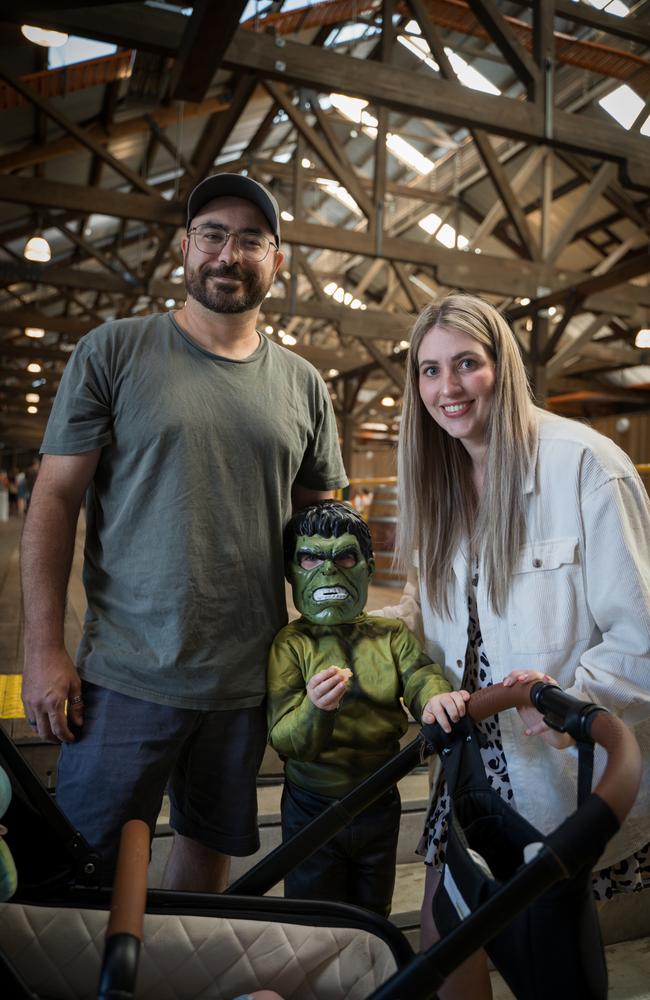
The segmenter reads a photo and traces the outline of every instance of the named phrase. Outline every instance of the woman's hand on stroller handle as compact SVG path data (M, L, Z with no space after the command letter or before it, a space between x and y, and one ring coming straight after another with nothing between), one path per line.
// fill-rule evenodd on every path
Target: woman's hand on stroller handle
M525 727L524 732L525 737L540 736L543 741L557 749L565 749L574 744L573 738L567 733L555 730L548 726L543 715L532 704L521 707L517 707L517 711ZM503 687L512 687L518 683L530 685L539 682L557 685L557 681L542 672L529 670L512 670L503 680Z

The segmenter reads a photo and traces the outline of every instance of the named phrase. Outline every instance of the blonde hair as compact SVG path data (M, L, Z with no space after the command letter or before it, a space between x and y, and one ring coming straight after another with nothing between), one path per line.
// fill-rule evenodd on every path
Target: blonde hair
M510 581L525 534L525 497L523 492L534 440L535 412L525 369L514 334L497 310L479 297L462 293L453 293L424 309L414 325L407 360L407 374L398 449L400 524L396 559L403 572L410 564L414 550L418 550L420 574L426 586L428 600L437 612L449 616L454 557L463 538L469 539L472 551L480 556L490 604L497 614L504 613ZM494 363L496 380L487 430L487 461L482 496L477 498L473 484L471 459L463 445L440 428L424 407L419 392L418 352L424 336L435 326L467 333L485 348Z

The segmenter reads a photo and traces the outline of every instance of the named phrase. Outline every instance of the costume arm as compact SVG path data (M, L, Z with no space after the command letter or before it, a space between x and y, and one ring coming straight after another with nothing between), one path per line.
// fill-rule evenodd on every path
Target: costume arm
M23 697L28 718L36 720L40 736L47 740L70 741L74 738L66 722L65 701L80 693L80 678L64 646L64 617L66 592L73 554L77 521L83 496L94 474L100 454L100 448L87 453L67 456L45 454L34 488L22 538L21 563L25 629L24 640L25 651ZM69 713L77 725L82 723L81 709L71 707Z
M650 503L639 477L633 472L627 476L611 478L583 499L582 512L585 535L585 559L584 576L588 605L602 637L600 642L583 653L575 677L575 686L570 690L579 697L595 701L621 716L627 724L633 725L650 716Z
M424 707L432 696L451 691L452 687L445 677L441 667L436 663L432 663L429 658L423 651L416 636L401 622L391 637L391 648L402 681L404 701L415 718L420 721Z
M277 752L289 758L302 761L314 760L330 742L337 712L317 708L307 697L306 684L310 674L307 660L310 650L308 645L294 644L280 633L273 643L269 658L267 677L267 712L269 735L269 742Z

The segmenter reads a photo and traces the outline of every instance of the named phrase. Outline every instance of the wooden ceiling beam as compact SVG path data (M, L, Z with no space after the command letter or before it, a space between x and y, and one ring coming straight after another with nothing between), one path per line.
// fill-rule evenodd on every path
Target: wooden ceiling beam
M85 134L101 145L108 145L136 135L145 134L151 127L150 123L152 119L161 130L167 127L177 125L179 118L179 106L154 108L147 114L112 123L108 132L98 121L84 127ZM43 144L31 143L18 150L0 155L0 173L23 169L38 163L44 163L63 156L72 155L79 150L79 143L75 138L67 135ZM210 98L198 105L189 105L183 109L183 119L187 120L207 116L228 109L229 102L221 98Z
M6 310L0 310L0 329L22 329L29 327L40 328L45 330L78 337L82 336L96 325L91 321L68 316L52 316L37 309L25 307Z
M340 159L340 148L336 153L332 147L336 142L332 130L322 123L323 116L314 101L313 111L328 141L324 141L309 123L304 114L292 101L290 95L283 89L271 81L264 80L264 85L275 103L281 107L297 130L334 176L339 184L348 191L368 218L372 217L372 203L356 180L356 174L345 157Z
M613 177L615 166L610 162L604 162L599 168L588 185L574 201L571 211L553 240L548 250L546 259L554 262L566 246L572 242L584 218L588 216L589 211L608 185Z
M523 83L527 91L529 98L533 97L539 85L540 75L538 67L527 50L520 42L510 26L498 9L494 0L468 0L468 4L478 21L485 29L496 46L501 52L506 61Z
M571 0L554 0L553 4L556 15L584 26L632 41L642 46L650 46L650 26L646 15L636 16L630 12L623 18L596 9L583 3L576 3ZM539 0L518 0L529 7Z
M239 29L226 53L224 65L261 74L265 79L280 80L329 92L334 84L340 92L363 98L402 114L447 122L460 126L482 128L490 132L535 143L539 142L618 162L631 184L648 189L647 158L650 144L645 137L627 134L617 125L554 108L552 134L546 136L544 116L534 104L473 91L469 102L466 88L459 84L376 62L369 62L286 40L280 61L274 40L268 36Z
M172 72L169 91L172 99L198 103L203 100L221 63L223 56L238 25L246 0L231 0L227 3L216 3L212 0L194 0L191 16L188 21Z
M152 224L167 225L176 228L185 224L185 212L180 202L172 202L167 199L106 189L91 189L81 185L72 185L59 182L16 175L2 174L0 178L0 200L34 206L62 209L73 212L88 213L92 212L120 218L138 220Z
M435 243L384 236L382 258L436 270L437 280L446 287L463 287L477 291L514 297L531 296L531 291L540 287L553 288L551 305L564 301L576 286L585 281L583 295L594 298L599 295L598 310L627 315L639 305L645 305L650 295L650 290L624 283L648 269L638 254L628 278L628 263L596 277L551 267L542 263L481 255L445 248ZM0 283L7 284L24 281L126 294L137 292L165 296L176 294L180 288L169 282L152 282L133 285L110 275L101 275L89 270L76 270L18 262L0 261ZM283 224L283 239L287 243L373 258L377 256L374 239L367 233L294 221ZM86 194L84 189L21 178L0 177L0 198L4 197L6 182L28 181L38 189L69 188ZM155 201L144 196L127 194L110 194L119 204L123 198L129 206ZM185 223L180 206L161 200L161 204L180 225ZM88 192L95 197L95 210L112 214L101 206L102 191ZM603 292L619 284L623 285L614 296L601 296ZM528 315L541 306L520 307L521 315ZM156 285L172 291L147 292ZM121 209L117 214L129 216ZM584 306L591 305L587 298Z
M529 227L527 219L519 203L510 183L505 170L493 149L488 135L480 129L470 129L470 133L503 206L515 229L524 255L529 259L539 259L540 253ZM455 81L456 77L437 29L429 18L421 0L409 0L409 5L416 17L426 40L437 61L441 75L446 81Z
M66 115L61 112L54 104L40 97L31 87L27 86L17 77L12 74L0 64L0 77L37 108L42 111L68 133L74 137L80 145L84 146L139 190L156 198L160 197L159 192L149 186L143 178L132 170L122 161L111 155L100 143L95 141L87 132Z

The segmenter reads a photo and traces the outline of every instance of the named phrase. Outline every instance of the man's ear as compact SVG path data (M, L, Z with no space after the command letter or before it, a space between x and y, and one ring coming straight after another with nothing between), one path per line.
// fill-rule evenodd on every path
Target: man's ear
M368 572L369 580L374 575L375 569L375 562L374 557L367 560Z

